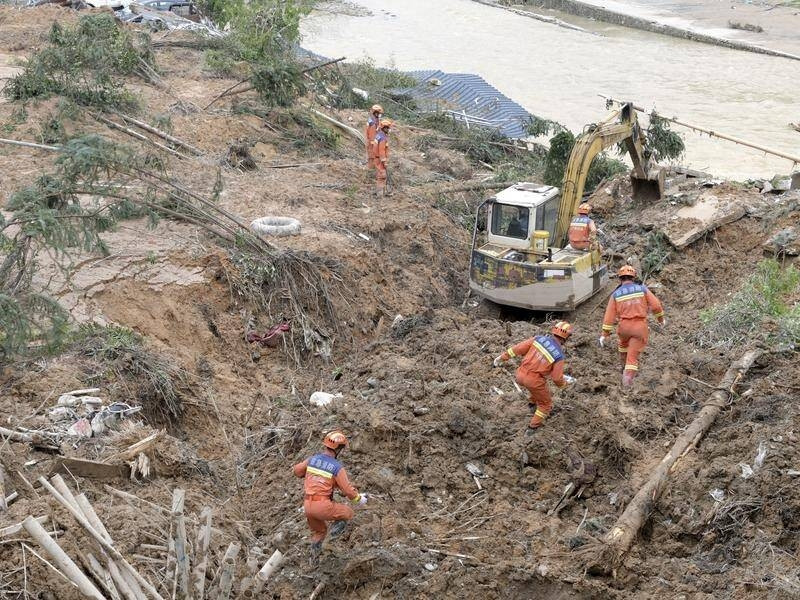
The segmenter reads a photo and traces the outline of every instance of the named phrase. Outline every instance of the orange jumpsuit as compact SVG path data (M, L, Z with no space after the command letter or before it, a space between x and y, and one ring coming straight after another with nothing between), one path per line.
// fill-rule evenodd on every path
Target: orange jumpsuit
M618 323L619 349L623 371L629 378L633 378L639 370L638 357L647 344L649 331L647 323L647 315L650 310L659 322L663 322L664 312L662 304L644 285L631 282L624 282L612 293L607 306L603 320L602 333L604 337L609 336L616 322Z
M330 454L317 454L294 466L293 471L295 476L305 478L304 485L304 509L308 524L313 533L312 542L322 541L327 533L327 521L349 520L353 518L354 512L352 508L344 504L333 502L333 491L338 488L347 498L356 503L360 498L358 491L350 484L346 471L338 460Z
M564 377L564 354L558 342L552 335L540 335L519 343L505 351L501 356L504 361L517 356L523 356L522 361L516 372L516 382L530 391L530 403L536 405L536 409L529 426L533 428L540 427L552 410L552 398L546 382L548 374L558 388L563 388L566 384Z
M376 135L373 141L374 163L376 170L376 185L379 192L384 191L387 179L387 166L389 154L388 134L381 130Z
M379 129L380 120L372 114L367 123L365 135L368 166L370 168L374 167L374 157L375 159L373 142Z
M585 215L577 215L572 220L568 232L569 243L571 247L577 250L585 250L589 249L592 243L596 241L597 237L597 229L593 220L589 217Z

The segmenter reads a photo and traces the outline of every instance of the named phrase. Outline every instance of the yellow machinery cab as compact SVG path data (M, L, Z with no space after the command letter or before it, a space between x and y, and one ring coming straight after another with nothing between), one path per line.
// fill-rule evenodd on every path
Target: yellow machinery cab
M478 209L473 236L470 271L470 288L475 294L497 303L533 310L552 311L570 311L599 291L608 281L607 266L601 263L599 252L575 250L570 247L556 248L551 245L556 233L561 197L558 187L523 182L505 189L483 203ZM486 226L480 232L483 215Z

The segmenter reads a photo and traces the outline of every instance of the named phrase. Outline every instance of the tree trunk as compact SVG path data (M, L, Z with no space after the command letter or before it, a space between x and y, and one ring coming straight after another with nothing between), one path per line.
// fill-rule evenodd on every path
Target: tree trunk
M716 389L708 398L705 404L695 419L678 437L670 450L655 469L648 480L639 490L605 538L606 545L595 565L590 566L590 571L610 572L619 564L631 547L639 531L649 517L657 501L667 484L670 475L680 461L699 441L708 430L723 407L726 406L735 386L762 353L760 350L750 350L729 367Z

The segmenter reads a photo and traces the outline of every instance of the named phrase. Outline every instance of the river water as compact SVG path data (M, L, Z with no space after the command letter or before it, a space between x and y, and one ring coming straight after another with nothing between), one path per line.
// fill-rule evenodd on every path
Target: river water
M347 56L351 61L370 57L379 66L393 66L402 70L431 69L478 74L533 114L560 122L575 131L607 114L601 94L632 101L670 116L794 155L800 155L800 135L787 125L800 120L800 62L718 47L566 16L561 17L596 33L587 33L570 30L467 0L357 0L351 3L366 8L362 16L317 12L302 22L303 46L328 57ZM726 178L743 179L790 172L792 165L790 161L677 128L684 135L687 151L682 163Z

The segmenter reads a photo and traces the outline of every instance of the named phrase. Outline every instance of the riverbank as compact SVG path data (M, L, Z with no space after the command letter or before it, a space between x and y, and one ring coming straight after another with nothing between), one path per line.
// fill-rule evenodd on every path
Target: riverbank
M540 0L516 3L473 0L479 3L498 6L514 11L534 10L547 13L553 11L627 27L704 43L762 54L800 60L800 8L788 6L773 2L748 3L740 2L721 3L711 0L698 0L692 3L658 0L646 3L629 0Z

